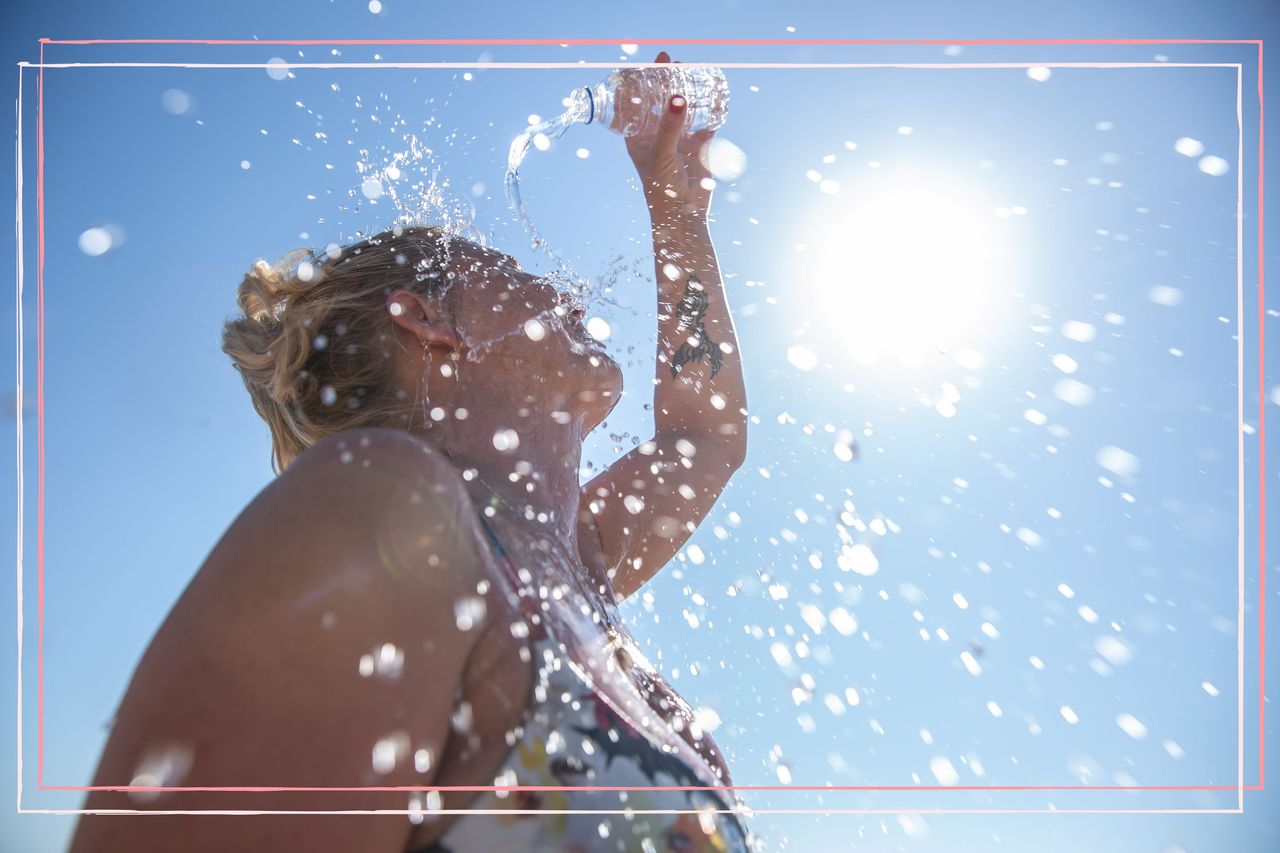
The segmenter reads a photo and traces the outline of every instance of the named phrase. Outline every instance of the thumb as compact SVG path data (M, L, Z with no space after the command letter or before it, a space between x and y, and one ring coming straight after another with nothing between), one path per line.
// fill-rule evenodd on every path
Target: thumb
M669 100L660 122L658 131L653 146L654 154L664 158L669 157L674 160L678 141L684 127L687 108L687 101L682 95L674 94Z

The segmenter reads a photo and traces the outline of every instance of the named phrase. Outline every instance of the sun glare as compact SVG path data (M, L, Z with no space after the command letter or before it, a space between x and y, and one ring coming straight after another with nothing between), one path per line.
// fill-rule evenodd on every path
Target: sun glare
M991 208L975 198L967 200L930 189L897 186L863 199L839 221L825 224L815 255L817 298L821 313L837 328L850 357L867 365L894 356L908 366L926 361L943 347L970 340L991 313L989 304L995 271Z

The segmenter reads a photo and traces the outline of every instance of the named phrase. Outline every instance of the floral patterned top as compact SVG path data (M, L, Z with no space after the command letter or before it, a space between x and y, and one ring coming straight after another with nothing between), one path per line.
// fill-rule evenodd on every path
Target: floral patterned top
M751 853L761 849L759 839L747 830L738 811L747 807L735 796L731 804L725 790L646 790L658 786L715 786L720 782L702 777L677 754L667 752L621 717L572 669L564 647L548 634L534 640L534 704L523 712L519 739L498 771L494 785L561 786L615 786L632 790L484 791L472 799L469 809L499 812L457 815L439 839L411 853L590 853L597 850L624 853ZM517 571L486 522L485 528L513 580ZM547 813L517 813L545 809Z

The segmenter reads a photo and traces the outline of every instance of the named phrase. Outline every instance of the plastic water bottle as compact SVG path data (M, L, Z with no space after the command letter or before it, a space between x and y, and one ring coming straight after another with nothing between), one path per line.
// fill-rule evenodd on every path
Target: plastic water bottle
M721 69L705 65L669 63L641 68L616 69L594 86L577 89L570 96L569 112L574 119L589 125L601 125L623 136L640 135L656 131L671 96L680 93L686 100L685 133L719 128L726 119L729 100L729 87Z

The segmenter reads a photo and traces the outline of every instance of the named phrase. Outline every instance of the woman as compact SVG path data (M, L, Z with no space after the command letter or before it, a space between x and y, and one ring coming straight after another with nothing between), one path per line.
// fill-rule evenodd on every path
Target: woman
M736 339L706 222L713 183L698 157L713 133L683 134L679 97L654 135L626 139L653 219L660 340L654 392L655 435L583 486L577 482L582 441L617 403L623 381L618 364L585 332L579 307L506 256L432 228L399 228L326 255L293 254L250 270L238 294L245 317L228 322L223 340L272 436L275 478L236 519L169 614L135 672L98 768L86 810L272 811L266 816L85 817L71 851L432 851L744 851L756 844L730 806L740 804L729 790L644 790L660 787L728 788L731 777L710 736L637 649L616 609L674 555L710 509L746 451L745 395ZM359 812L407 809L410 819Z

